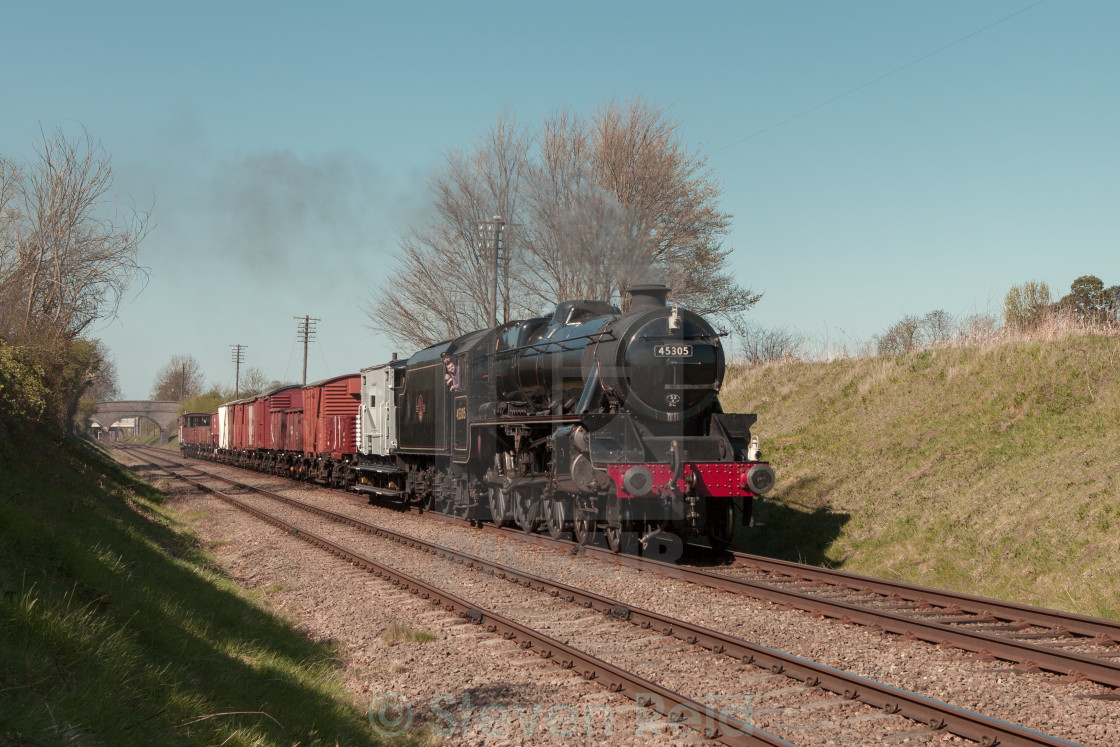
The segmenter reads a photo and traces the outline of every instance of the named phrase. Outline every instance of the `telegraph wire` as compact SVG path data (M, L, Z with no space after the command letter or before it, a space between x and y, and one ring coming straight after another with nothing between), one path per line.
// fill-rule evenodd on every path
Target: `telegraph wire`
M954 41L894 69L871 80L850 89L821 103L719 148L709 151L708 155L713 155L741 144L810 114L828 105L875 84L921 62L968 40L1044 3L1046 0L1037 1L995 21Z

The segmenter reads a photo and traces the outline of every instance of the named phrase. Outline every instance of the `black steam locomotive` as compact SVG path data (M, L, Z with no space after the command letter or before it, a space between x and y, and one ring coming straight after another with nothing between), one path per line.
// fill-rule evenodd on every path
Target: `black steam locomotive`
M592 543L600 532L613 551L630 551L702 537L719 550L730 544L736 519L749 523L753 497L767 493L774 483L774 472L760 457L750 430L756 415L723 413L718 396L726 367L720 337L700 315L666 303L668 288L660 285L631 287L628 313L601 301L566 301L551 315L477 331L418 352L412 358L363 369L357 447L345 482L349 488L387 498L412 502L467 519L517 526L529 533L544 527L555 537L572 535L581 543Z

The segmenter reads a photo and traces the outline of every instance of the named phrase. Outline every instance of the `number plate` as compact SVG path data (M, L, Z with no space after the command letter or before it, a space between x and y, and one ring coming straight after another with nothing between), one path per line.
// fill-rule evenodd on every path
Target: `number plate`
M693 354L693 345L655 345L654 352L655 357L680 358L691 357Z

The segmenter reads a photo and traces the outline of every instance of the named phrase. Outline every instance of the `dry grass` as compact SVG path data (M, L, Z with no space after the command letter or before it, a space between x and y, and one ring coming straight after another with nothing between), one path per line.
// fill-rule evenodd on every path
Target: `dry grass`
M790 558L842 565L850 570L1113 617L1120 616L1120 582L1113 559L1120 554L1120 505L1115 466L1120 464L1120 441L1116 438L1120 412L1120 334L1086 334L1058 319L1030 334L1002 332L969 344L963 339L903 356L849 358L830 362L785 361L737 369L728 377L723 398L727 410L759 413L757 433L780 478L775 492L758 513L765 526L749 531L741 541L750 549Z

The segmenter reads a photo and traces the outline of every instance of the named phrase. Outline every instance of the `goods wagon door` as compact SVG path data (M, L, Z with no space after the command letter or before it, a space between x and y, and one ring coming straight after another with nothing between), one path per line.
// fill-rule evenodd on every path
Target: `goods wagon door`
M220 449L229 450L233 448L233 423L234 407L230 404L224 404L219 407L218 416L218 436L219 440L218 445Z

